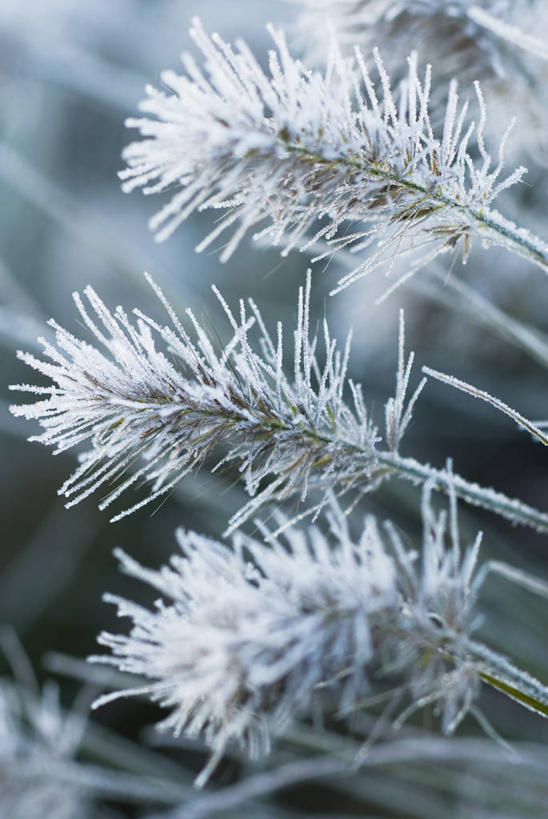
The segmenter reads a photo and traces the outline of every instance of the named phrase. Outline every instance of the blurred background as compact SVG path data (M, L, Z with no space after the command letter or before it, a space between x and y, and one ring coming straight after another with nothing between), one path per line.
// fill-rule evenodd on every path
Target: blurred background
M296 9L290 2L239 0L0 0L0 349L2 380L0 443L3 469L0 475L0 620L15 629L40 680L59 671L64 705L69 707L81 684L59 655L83 658L96 650L96 633L114 627L114 612L100 601L104 590L145 600L147 592L119 574L111 550L119 545L145 564L157 567L175 550L173 531L180 525L218 536L245 496L231 475L212 477L205 473L187 478L157 511L146 508L112 526L93 498L67 511L56 491L75 465L75 455L52 456L44 447L24 441L38 429L10 415L8 384L36 380L15 355L17 349L34 350L50 316L77 334L81 332L71 294L90 283L109 306L138 307L163 321L162 312L141 273L150 271L180 313L188 305L223 337L227 331L209 285L215 283L232 306L241 295L255 298L271 327L279 317L292 323L297 293L309 261L298 252L283 261L277 251L243 243L226 266L219 263L217 249L198 256L193 249L212 221L208 214L191 217L164 245L156 245L145 224L159 206L158 200L121 192L117 174L123 164L119 154L131 138L123 119L135 112L146 82L158 83L161 69L178 68L180 51L192 47L187 31L194 15L229 40L243 36L264 63L270 44L265 22L291 23ZM351 325L356 336L350 374L364 384L367 401L382 425L382 407L394 383L398 308L406 307L408 344L417 354L416 384L422 363L445 370L487 389L535 420L548 416L547 283L541 272L501 252L475 250L469 263L421 276L421 282L400 289L379 308L372 303L388 284L382 277L361 282L333 300L326 295L338 276L334 262L314 269L314 315L328 315L334 333L342 339ZM459 474L548 510L547 453L493 410L432 381L423 394L403 451L440 467L450 455ZM493 579L485 586L483 631L494 645L536 675L548 680L546 604ZM390 786L350 791L327 785L289 790L274 803L256 808L256 816L428 816L390 803ZM471 538L478 527L486 528L484 559L495 555L546 578L546 537L506 526L489 515L461 510L462 527ZM530 157L527 184L509 197L506 210L546 237L547 169ZM484 706L489 717L508 738L543 743L548 737L545 725L498 695L486 693ZM393 482L369 500L367 509L396 521L415 537L420 531L417 511L418 489ZM137 702L124 702L101 710L93 719L116 734L140 742L159 714ZM436 795L439 815L473 815L461 806L467 781L461 768L453 786ZM533 328L539 351L536 358L524 351L518 336L481 298ZM192 771L200 769L203 752L185 748L168 751ZM477 295L474 309L443 281L472 282ZM412 787L430 793L436 778L426 768ZM129 816L141 811L121 799L111 801L115 810ZM228 783L238 777L235 762L220 774ZM509 806L502 803L480 815L502 816ZM547 815L534 805L526 815Z

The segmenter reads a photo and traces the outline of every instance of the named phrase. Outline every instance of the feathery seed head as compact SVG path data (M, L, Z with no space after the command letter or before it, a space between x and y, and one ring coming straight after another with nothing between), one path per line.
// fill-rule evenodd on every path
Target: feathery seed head
M141 500L112 519L116 520L164 494L212 454L225 450L214 470L229 464L238 466L251 499L229 521L228 533L254 514L262 504L295 496L303 502L313 489L316 494L306 513L317 514L325 502L329 491L364 494L373 490L393 474L420 484L431 479L439 490L446 491L448 474L398 453L425 378L411 394L409 390L413 353L406 358L402 316L395 393L385 404L384 444L369 416L361 387L347 377L351 337L339 351L325 320L316 333L311 333L309 315L311 276L299 291L292 374L284 370L284 345L288 337L279 321L275 338L271 336L254 301L240 302L239 321L216 291L234 335L224 347L186 310L191 329L187 332L158 288L153 284L171 319L171 326L161 326L137 310L135 323L119 307L112 314L90 287L85 292L96 316L91 315L78 295L74 296L81 315L98 346L90 345L54 323L56 345L43 341L44 359L22 352L18 357L51 380L50 386L17 385L10 388L40 396L36 403L11 406L12 414L38 420L44 431L34 438L59 452L89 442L90 448L80 456L80 465L59 490L71 506L103 486L109 489L99 508L106 508L122 494L143 482L152 486ZM546 531L548 515L513 499L455 477L454 485L460 498L492 510L510 520ZM323 335L323 363L318 352Z
M254 302L240 302L239 321L217 292L234 335L222 350L188 310L193 337L183 327L157 287L173 325L163 328L139 311L134 323L120 307L112 314L90 287L84 292L96 316L91 317L79 295L74 296L80 313L98 346L92 346L52 322L56 335L56 346L44 341L44 360L22 352L19 358L53 381L49 388L24 385L13 387L45 397L35 403L11 407L14 414L39 421L44 431L33 439L55 447L57 453L88 441L92 447L80 457L80 465L59 491L73 504L114 480L118 482L101 503L102 509L144 478L153 485L150 493L132 509L164 493L221 446L227 452L217 466L230 462L238 465L253 499L242 520L267 497L283 497L296 493L305 498L309 484L325 491L334 485L349 488L374 470L379 437L368 416L359 386L346 380L351 339L340 352L324 321L325 362L320 364L317 353L319 339L311 334L309 323L310 277L299 293L297 326L294 336L294 365L291 377L283 370L284 336L282 325L278 323L276 339L271 337ZM396 427L390 434L396 444L406 423L405 390L399 392ZM259 485L265 477L272 479L268 487L257 497ZM126 470L137 463L129 477Z
M196 21L192 34L206 61L203 71L185 56L186 76L163 75L169 94L150 89L141 107L149 117L127 122L140 130L143 139L130 145L124 153L128 166L121 174L126 192L141 187L148 194L179 186L171 200L150 222L159 239L165 239L194 209L223 208L227 213L197 250L203 249L228 228L235 229L220 258L226 261L246 232L261 227L256 237L283 246L285 254L294 247L305 249L327 242L326 256L345 246L356 252L370 249L365 259L339 283L341 287L390 260L395 254L410 253L417 265L460 246L465 258L473 235L480 235L482 241L502 244L500 217L488 210L500 191L522 179L523 167L502 179L502 150L494 167L484 145L485 107L477 85L480 119L476 129L477 146L470 147L475 125L467 120L467 104L459 105L455 82L450 84L440 136L435 136L429 116L430 66L420 79L416 55L409 57L407 74L395 95L379 53L375 52L378 89L359 51L348 61L334 51L325 74L307 69L290 55L282 33L270 29L277 49L270 54L270 75L265 74L243 42L235 50L215 35L210 38ZM471 159L476 147L481 159Z
M147 693L171 712L161 727L205 739L213 750L213 759L199 780L203 783L229 742L236 740L251 756L269 751L271 731L278 732L295 716L309 712L313 701L331 704L340 715L354 711L369 689L367 670L373 667L382 680L397 673L414 701L401 717L426 704L440 702L444 730L451 732L477 700L479 675L466 647L473 627L469 587L473 563L468 554L462 562L455 543L446 551L446 516L434 516L428 488L424 494L425 534L422 570L416 567L416 553L407 550L391 526L391 557L373 517L367 518L358 541L350 535L347 519L333 499L329 508L330 536L313 525L301 530L286 523L282 540L260 525L265 542L238 535L232 549L191 532L178 532L182 552L160 571L146 570L119 550L123 571L152 585L163 595L152 611L110 595L105 599L116 604L120 615L134 621L129 635L102 634L98 641L112 650L112 655L92 657L149 680L142 688L104 695L97 704L134 693ZM465 603L457 616L452 616L455 598Z
M233 550L193 533L178 532L183 555L172 558L171 565L157 572L146 570L118 551L124 571L153 585L168 602L158 602L153 612L110 596L106 599L117 604L120 616L130 616L134 622L129 636L102 634L98 641L112 649L113 656L94 658L153 680L144 690L172 712L161 726L192 736L202 735L215 752L216 760L230 740L236 740L253 756L269 751L269 729L280 731L297 712L307 711L320 689L341 674L345 705L350 708L365 685L365 668L374 651L369 619L398 604L394 564L384 551L374 523L369 522L358 544L352 542L340 514L336 525L337 549L333 549L318 529L288 530L284 543L270 537L268 545L242 536L235 541ZM123 692L102 698L101 702L132 692Z

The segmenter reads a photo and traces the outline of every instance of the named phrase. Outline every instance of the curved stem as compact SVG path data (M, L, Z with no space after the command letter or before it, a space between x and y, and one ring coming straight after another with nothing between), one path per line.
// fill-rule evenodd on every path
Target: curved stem
M540 511L490 488L483 487L476 483L467 481L458 475L452 475L451 480L457 496L468 504L484 508L507 519L514 523L528 526L540 532L548 533L548 513ZM394 471L398 476L416 483L423 483L428 480L433 481L436 489L443 492L447 492L449 477L447 472L419 462L412 458L403 458L396 453L387 453L379 452L377 456L378 461Z

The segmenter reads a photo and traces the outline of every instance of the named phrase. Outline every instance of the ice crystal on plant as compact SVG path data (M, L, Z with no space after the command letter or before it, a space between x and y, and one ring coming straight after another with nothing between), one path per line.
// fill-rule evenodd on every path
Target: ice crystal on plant
M202 735L219 755L230 740L235 739L254 757L269 751L269 725L279 731L297 711L307 710L317 687L342 674L345 703L352 705L363 688L365 667L373 652L369 618L396 604L395 567L382 548L374 524L370 521L357 545L351 540L345 527L337 526L337 549L333 551L319 530L312 528L307 532L287 531L285 545L272 539L268 545L246 538L236 539L234 550L193 533L178 532L183 553L158 572L145 570L119 551L123 570L147 582L160 591L167 602L159 603L152 612L108 595L107 599L119 606L119 615L132 617L134 625L129 636L102 634L98 641L112 649L113 658L96 657L153 680L144 690L172 712L162 726L192 736ZM128 693L106 695L103 701Z
M123 571L155 588L161 598L149 609L112 595L105 596L131 624L129 634L102 633L106 654L91 659L114 668L96 675L111 692L120 671L140 676L135 688L107 694L97 704L138 692L164 708L163 729L207 742L213 755L197 783L204 784L222 754L235 744L252 757L269 752L272 737L300 718L350 719L352 739L309 730L289 731L286 739L297 744L307 736L328 752L320 771L342 773L349 745L373 726L352 773L378 738L390 736L418 710L430 706L443 734L450 735L472 714L492 738L496 734L477 707L483 682L540 715L548 716L548 687L478 640L477 595L491 570L547 599L548 586L542 579L495 560L476 570L481 537L463 550L457 524L456 498L484 507L511 521L548 532L548 515L453 474L452 465L438 469L400 452L423 381L411 392L412 355L406 356L401 314L395 393L384 404L384 426L376 430L360 388L347 375L351 339L340 349L325 322L310 327L311 275L299 293L295 332L278 322L271 335L255 303L241 300L235 314L216 290L232 334L226 345L188 310L185 327L153 283L172 323L164 327L139 311L109 310L91 288L74 297L90 343L52 322L55 340L43 341L44 353L19 357L50 382L46 386L20 385L36 403L11 408L14 414L38 421L43 430L35 439L60 451L84 446L79 466L60 490L70 505L101 489L105 508L136 487L145 486L144 497L117 518L168 492L185 474L212 458L239 469L251 500L228 521L230 533L270 501L274 524L256 523L260 536L237 535L232 546L180 531L181 552L160 570L146 569L118 550ZM408 275L442 253L466 256L473 241L503 246L548 269L548 246L492 209L500 193L521 180L525 169L504 168L508 132L499 132L496 99L521 117L520 148L544 140L547 106L540 60L547 57L541 0L299 0L308 13L303 29L321 24L321 38L328 46L326 70L313 71L291 56L282 33L270 27L275 47L265 70L243 42L231 46L196 23L192 32L203 66L184 56L185 75L163 74L163 92L148 89L142 118L128 121L142 136L125 151L124 189L168 194L151 227L164 240L195 210L216 210L221 218L199 249L228 238L221 258L227 259L248 232L287 251L297 247L323 260L343 248L356 263L332 293L379 267L409 259ZM54 694L41 699L0 686L0 813L14 819L85 819L92 814L90 788L119 800L173 804L187 798L180 771L157 767L152 756L91 734L88 748L135 772L155 776L148 782L74 762L84 721L66 719ZM416 550L392 523L380 528L372 515L356 531L347 519L356 502L394 475L422 485L423 540ZM169 816L224 812L313 773L316 760L299 761L239 784L210 800L169 809ZM542 338L478 296L453 288L483 321L546 364ZM541 428L497 398L459 379L426 368L423 372L490 403L547 444ZM469 755L483 760L484 744L446 747L434 740L432 726L423 735L422 754L436 764ZM378 749L377 763L415 764L415 738ZM41 206L52 199L46 186L19 167L15 186ZM402 806L407 790L395 777L379 788L387 813ZM83 53L85 90L94 89L93 65ZM277 509L290 497L302 504L290 518ZM449 512L435 510L433 492L448 494ZM334 38L326 37L325 11L335 11ZM525 7L531 11L529 32L515 26ZM485 134L495 131L498 156L488 154ZM461 89L475 100L478 112L473 123ZM64 657L58 667L82 674L76 663ZM67 216L53 190L54 215ZM527 755L527 777L538 761Z
M291 718L310 712L315 700L343 715L354 711L369 690L368 669L390 690L395 674L404 682L399 692L412 699L412 705L401 712L401 721L416 709L435 701L442 716L441 729L450 734L469 711L476 712L480 665L469 650L478 588L472 582L481 537L462 555L457 527L455 494L450 490L451 515L449 528L446 513L435 514L431 504L431 487L425 487L423 498L424 536L421 559L405 546L393 526L388 547L373 517L366 518L360 538L352 538L347 519L333 501L329 509L330 536L314 526L285 528L283 539L275 538L263 527L264 542L237 535L232 548L182 530L178 535L182 553L159 571L146 569L118 550L123 571L158 589L162 596L152 611L109 594L105 599L117 605L119 615L134 621L129 635L103 633L98 640L113 653L91 658L150 680L141 687L104 695L97 704L135 693L146 693L171 712L160 728L205 739L215 755L199 781L203 782L229 742L236 740L252 757L269 751L271 732L281 732Z
M376 89L360 51L349 61L334 52L325 74L308 70L290 55L282 33L270 29L277 49L270 54L270 76L265 74L243 42L234 50L217 36L208 37L197 22L192 33L206 60L202 71L188 55L183 55L186 76L167 72L161 76L168 93L151 88L141 107L148 117L127 122L140 130L143 139L130 145L124 153L129 167L121 174L126 192L138 187L150 194L178 187L171 199L150 222L159 239L165 239L192 211L213 208L227 211L199 249L203 249L229 228L235 228L220 257L226 261L248 230L261 226L258 236L287 250L327 241L329 254L345 246L356 252L370 248L367 256L339 283L342 287L369 271L389 262L395 254L412 253L412 262L419 266L440 254L460 248L465 259L474 235L484 242L507 246L544 266L548 263L545 246L532 236L512 235L512 226L490 207L501 191L522 179L523 167L503 175L503 138L497 162L493 163L484 143L486 114L481 91L476 83L480 114L477 126L467 120L468 104L460 105L455 82L450 83L441 135L435 136L429 116L430 67L420 79L416 55L409 58L408 70L397 94L392 92L388 75L377 51L375 59L380 88Z
M255 304L241 301L239 323L218 293L234 335L223 349L215 349L217 342L187 311L195 338L191 338L165 301L173 326L163 328L138 311L135 325L120 307L113 315L90 287L84 291L97 319L91 318L78 293L74 295L79 312L101 349L73 336L54 322L57 346L43 340L45 360L24 352L21 360L53 380L51 387L14 386L47 397L34 403L11 408L15 415L38 419L45 431L33 438L61 452L89 440L93 447L81 457L81 464L60 490L72 505L115 478L119 483L100 504L102 509L143 478L152 483L152 492L140 505L167 491L222 444L229 450L221 462L235 462L243 473L249 494L255 496L263 478L277 476L262 496L299 494L305 497L309 481L327 488L338 481L349 486L367 477L374 466L378 435L367 414L360 387L346 380L351 337L340 352L324 322L325 363L321 366L317 354L319 339L311 333L309 323L310 276L306 286L299 291L297 328L294 334L294 364L291 378L282 369L284 332L279 322L275 340L270 335ZM141 455L145 463L124 477L126 471ZM409 414L400 408L401 422L407 424ZM259 340L251 338L254 324ZM348 405L346 391L350 391L353 400ZM158 348L156 338L162 342L164 350Z
M395 650L396 658L392 668L407 667L411 670L410 685L414 698L412 704L400 717L400 721L419 707L436 701L442 717L442 728L445 733L452 733L469 710L474 709L474 702L478 694L480 680L476 663L470 660L469 638L474 624L474 610L478 589L473 580L482 536L479 532L473 545L462 554L458 529L455 491L453 485L449 487L450 509L449 521L445 512L436 514L431 503L431 485L425 484L422 505L423 540L420 557L406 550L397 531L389 523L387 526L398 562L401 586L404 590L401 616L404 626L401 643ZM438 651L433 653L428 662L419 659L426 645L436 646ZM447 668L446 657L452 656L453 667ZM418 662L417 671L412 671L415 665L409 658L414 657Z
M13 414L38 420L44 431L31 439L55 447L56 454L89 441L91 448L80 456L80 465L59 490L70 506L109 484L109 491L99 505L103 509L143 480L151 485L143 498L112 519L116 520L169 491L189 472L220 449L226 453L214 468L230 463L238 466L251 500L229 520L229 532L247 520L263 504L297 495L304 502L311 488L319 492L319 502L308 511L319 511L329 491L368 493L393 474L420 484L432 479L440 491L447 491L447 473L398 454L424 381L408 394L413 355L405 356L404 325L401 317L395 394L386 401L384 443L368 413L361 387L347 377L351 336L339 351L325 320L319 332L311 333L309 311L311 275L299 293L291 377L283 368L285 331L278 321L275 340L270 334L254 301L240 301L239 322L216 290L234 335L224 347L186 310L193 332L186 331L159 289L151 282L171 318L171 326L161 326L138 310L134 324L120 306L112 314L90 287L84 292L97 317L92 318L79 295L74 295L80 314L99 346L87 343L51 321L56 334L56 346L43 339L45 359L24 352L18 355L24 362L52 380L50 386L16 385L10 388L46 397L29 404L11 406ZM455 475L453 482L457 495L472 504L481 505L516 522L547 531L548 515ZM325 360L321 363L318 352L322 336Z

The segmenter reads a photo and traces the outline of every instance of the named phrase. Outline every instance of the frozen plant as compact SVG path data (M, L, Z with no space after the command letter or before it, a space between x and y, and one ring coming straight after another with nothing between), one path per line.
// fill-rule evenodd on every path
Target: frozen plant
M215 759L222 754L229 740L236 739L254 757L269 750L269 724L281 730L295 713L306 709L317 688L343 673L344 703L350 708L363 690L365 668L374 650L370 624L396 605L395 568L383 550L373 520L369 522L358 545L352 542L340 515L332 520L337 529L338 548L334 552L320 531L312 528L305 533L289 530L286 535L287 546L273 539L267 544L244 537L236 539L233 550L194 533L178 532L183 556L172 557L171 565L158 572L145 570L121 552L117 553L124 570L156 587L170 604L158 604L153 612L108 595L106 599L117 604L120 616L130 616L135 624L129 636L101 634L100 642L112 649L113 657L94 657L152 680L144 690L173 711L162 727L194 736L203 735L215 751ZM105 696L99 703L129 693L123 692Z
M41 425L33 439L60 452L77 450L79 463L59 490L69 507L99 492L101 510L130 498L113 522L164 498L190 473L201 467L240 479L249 498L227 516L226 543L183 529L177 533L181 551L160 569L146 568L118 548L122 571L154 588L160 599L148 607L118 594L105 596L130 623L129 632L102 631L99 641L108 650L87 664L64 658L64 668L102 687L96 705L136 694L164 708L165 742L204 741L212 753L196 784L204 786L225 754L284 761L283 775L228 786L233 802L213 798L221 813L246 801L262 816L261 794L310 777L347 773L369 763L411 765L420 738L424 755L437 770L422 780L434 783L453 753L474 762L481 779L485 754L499 766L513 734L502 720L486 718L485 685L541 718L548 717L548 695L540 651L521 644L520 613L506 601L484 626L478 598L491 572L546 600L548 587L543 578L500 560L496 550L507 548L498 532L485 538L492 553L478 566L481 536L460 538L456 500L548 534L548 513L454 473L451 461L441 452L441 468L403 451L429 435L410 427L427 379L414 376L414 355L406 350L403 310L399 311L395 388L375 418L373 389L365 390L351 377L351 332L340 345L326 320L313 315L312 271L297 293L295 318L268 315L254 300L215 291L225 328L198 319L190 307L181 319L151 277L148 281L166 315L165 324L141 310L110 309L91 286L74 295L81 329L75 333L53 320L41 353L18 353L43 381L11 388L31 395L29 403L12 406L13 414ZM297 249L324 261L352 260L347 272L332 283L332 295L377 269L399 270L390 292L438 257L467 260L473 246L496 247L489 258L517 266L525 260L548 272L548 245L501 213L517 212L525 168L504 158L512 123L491 114L501 88L512 91L505 106L533 94L544 123L542 11L537 1L298 0L306 12L298 25L313 37L319 19L328 49L323 65L310 69L305 60L319 54L317 41L302 60L290 53L284 31L269 25L273 48L264 62L242 41L230 44L195 21L191 33L200 58L183 55L184 72L161 74L162 89L148 88L140 116L127 122L139 135L124 151L123 190L165 195L150 228L164 241L193 213L207 210L218 218L199 251L227 239L220 258L228 260L248 234L287 253ZM78 743L65 741L60 718L43 735L33 712L22 728L12 708L2 718L0 800L19 819L37 819L35 803L24 801L20 817L10 789L19 759L37 760L40 775L50 772L50 751L68 783L59 819L88 810L79 785L98 781L107 796L123 793L141 812L151 805L178 806L163 819L216 815L203 803L182 804L188 797L180 767L168 775L150 752L136 758L124 743L111 749L113 767L131 758L133 777L70 763ZM548 346L535 333L460 282L452 287L482 326L493 326L546 366ZM422 372L491 404L547 445L543 427L484 390L443 372L446 366ZM418 783L404 770L379 783L388 816L410 802L400 798ZM453 815L435 800L412 805L415 816ZM467 732L474 719L489 739L462 745L452 735ZM406 516L423 524L421 543L402 533ZM406 724L425 709L434 719L422 728ZM434 345L437 359L448 351L442 332ZM515 538L524 554L529 531ZM337 18L328 38L326 12ZM303 760L303 750L326 755ZM545 787L545 767L535 779ZM473 267L471 276L493 273Z
M371 476L378 436L368 416L359 386L353 386L350 407L342 395L349 390L346 375L351 338L340 352L324 324L325 363L319 364L316 353L318 338L310 336L309 317L310 277L305 289L299 290L297 327L294 333L294 367L288 377L282 368L284 331L280 321L273 341L254 302L239 302L239 322L217 291L233 335L220 351L214 334L198 324L190 308L186 314L192 329L186 330L158 290L171 319L171 326L162 327L138 311L135 325L120 308L112 315L90 287L85 294L102 326L97 326L78 295L74 295L80 314L103 350L77 338L55 324L57 347L43 341L46 360L22 353L23 360L55 382L48 388L22 387L49 396L35 404L11 408L14 413L39 419L45 430L37 439L61 451L88 440L93 446L61 491L73 504L123 472L141 454L146 463L110 492L101 505L106 506L143 476L154 484L149 500L168 490L222 444L228 452L222 460L239 464L249 493L254 496L263 478L278 473L275 487L286 494L297 491L305 495L309 477L326 486L337 480L349 483ZM409 420L409 414L394 419L392 434L397 444Z
M447 516L433 512L430 484L423 491L423 540L421 556L406 547L392 525L388 548L373 516L366 518L359 539L353 540L346 517L334 501L329 508L330 537L313 526L303 529L285 527L284 539L278 539L262 526L264 541L237 535L232 548L194 533L179 531L178 538L182 552L159 571L145 569L121 551L117 552L123 571L151 585L163 595L152 610L109 594L104 599L118 606L118 615L133 620L129 635L102 633L98 641L111 649L112 654L92 657L92 661L111 664L145 679L145 685L101 696L96 705L133 694L147 694L171 712L159 727L193 737L202 736L214 752L197 782L203 785L230 741L237 741L253 758L270 750L270 731L281 732L296 715L313 712L315 701L326 699L340 716L354 713L369 693L368 671L371 667L389 693L396 674L403 681L394 694L395 703L409 695L413 702L402 712L396 724L403 722L412 711L435 702L444 734L452 734L469 711L492 733L477 704L482 676L491 668L490 682L504 691L507 684L516 685L541 705L548 706L548 690L537 681L513 668L509 662L471 640L477 622L476 601L483 573L474 578L481 536L462 553L457 529L455 493L450 487L450 543L446 544Z
M418 483L432 480L440 491L447 491L449 477L445 471L400 455L400 445L425 380L408 396L414 354L405 357L403 313L400 318L398 363L395 394L386 401L384 440L370 419L361 386L347 378L351 336L340 351L323 321L324 362L318 358L319 336L311 333L309 316L311 277L308 273L306 286L299 290L291 376L284 372L283 325L278 321L275 340L271 337L254 302L240 300L239 323L220 294L217 293L234 335L223 349L216 351L216 338L197 322L191 310L187 310L194 337L189 335L156 285L150 280L171 319L171 326L161 326L137 309L135 324L120 307L112 314L89 286L85 293L101 327L89 314L79 294L73 295L84 323L101 347L92 345L50 321L56 335L56 346L41 338L45 359L19 352L20 359L54 382L49 386L15 385L10 388L40 396L35 403L11 406L12 414L38 420L45 431L31 439L54 447L55 454L89 441L92 448L80 456L80 465L59 490L71 506L115 481L99 505L103 509L144 479L152 486L142 499L112 518L116 520L163 495L219 448L225 453L214 469L229 462L238 466L252 500L231 518L229 531L245 522L263 502L281 501L296 494L304 503L310 490L320 490L320 509L327 491L369 493L392 475ZM548 515L502 494L457 477L450 477L457 494L467 502L490 509L514 522L548 531ZM254 325L258 331L258 343L250 338Z
M228 259L246 232L261 226L257 236L287 250L295 246L305 250L320 240L328 242L327 256L344 247L357 253L373 247L338 284L334 293L377 267L389 265L395 255L410 255L408 276L438 255L460 251L466 260L472 240L503 246L548 270L548 249L542 241L512 223L491 207L501 192L522 180L523 166L504 174L504 135L494 164L484 142L486 112L480 87L475 84L480 116L477 125L467 120L468 103L459 104L456 81L450 82L440 135L434 135L429 113L430 65L420 79L416 55L411 55L405 79L395 94L378 50L374 57L381 88L376 87L359 49L353 60L346 60L333 50L326 72L311 71L290 55L282 32L270 29L277 50L270 53L270 76L265 74L243 42L235 50L214 34L210 39L197 21L190 33L205 57L202 71L189 55L182 55L187 75L164 72L161 79L169 94L150 87L141 108L149 117L129 120L127 125L138 128L143 138L124 150L128 166L121 174L126 192L140 186L148 194L179 188L150 222L159 240L167 238L193 211L214 208L228 211L197 249L203 250L231 226L235 229L220 258Z

